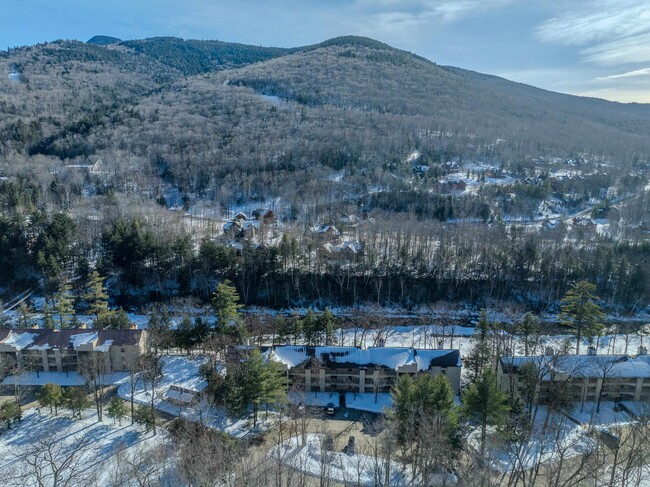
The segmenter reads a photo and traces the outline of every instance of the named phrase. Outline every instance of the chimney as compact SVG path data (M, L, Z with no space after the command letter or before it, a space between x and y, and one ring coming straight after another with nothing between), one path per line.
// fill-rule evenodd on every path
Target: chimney
M546 347L545 348L545 355L548 356L553 356L555 353L555 351L553 347L548 346Z
M647 355L648 353L647 347L640 345L638 349L638 354L639 356L643 355Z
M597 355L597 349L594 347L593 346L589 346L587 350L588 350L588 355L593 356Z
M438 350L443 350L444 348L444 340L441 338L437 340L437 344Z
M81 322L79 323L77 328L80 329L87 329L88 327L86 323L85 322Z
M129 323L129 329L134 330L138 329L136 323Z

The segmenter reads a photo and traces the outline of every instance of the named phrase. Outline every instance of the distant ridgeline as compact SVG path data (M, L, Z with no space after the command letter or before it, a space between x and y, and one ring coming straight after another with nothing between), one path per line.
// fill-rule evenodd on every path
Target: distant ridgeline
M123 41L119 38L108 36L100 35L96 35L91 38L86 42L89 44L104 45L108 45L117 44Z

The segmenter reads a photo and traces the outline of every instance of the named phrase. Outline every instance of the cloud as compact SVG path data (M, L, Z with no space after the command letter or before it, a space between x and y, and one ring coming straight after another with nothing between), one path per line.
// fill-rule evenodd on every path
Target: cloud
M580 2L575 2L555 16L543 22L536 30L536 37L543 42L577 46L583 47L580 53L585 61L603 65L617 65L650 61L650 3L646 0L588 0Z
M479 14L484 11L498 9L516 3L521 0L357 0L352 4L352 8L367 14L380 16L386 13L398 13L416 18L423 22L434 20L445 22L453 22L463 17Z
M629 78L643 76L650 76L650 68L643 68L636 70L627 72L619 74L596 78L598 80L612 80L616 79Z

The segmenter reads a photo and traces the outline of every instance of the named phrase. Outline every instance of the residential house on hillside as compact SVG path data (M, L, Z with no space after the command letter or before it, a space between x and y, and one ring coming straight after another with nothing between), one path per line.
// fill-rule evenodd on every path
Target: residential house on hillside
M305 235L312 240L318 242L323 242L332 241L336 239L340 236L340 232L335 226L318 224L307 229Z
M363 248L362 242L358 241L344 241L338 245L327 243L320 247L317 254L322 258L334 261L350 263L356 261L357 257L361 255Z
M464 192L467 188L467 183L462 179L450 179L442 181L440 191L443 193L460 193Z
M588 355L550 355L530 357L502 357L499 364L499 384L502 391L506 393L521 396L526 387L522 372L525 365L533 366L539 381L534 394L542 403L546 402L561 389L576 401L598 401L598 399L613 401L650 401L650 359L645 348L641 347L638 356L621 355L595 355L595 349L591 349Z
M275 213L273 210L260 208L253 211L252 215L256 220L261 221L264 225L269 225L277 223L277 218Z
M26 370L52 372L76 371L83 358L95 354L101 354L106 362L106 372L125 371L144 351L146 336L145 330L120 330L112 329L102 330L80 329L11 329L0 331L0 362L5 365L5 371L17 366L19 371Z
M224 224L223 228L224 234L230 238L237 240L238 239L252 239L258 234L260 227L260 221L254 220L246 220L241 218L237 218Z
M289 389L310 392L364 393L371 392L387 393L394 386L400 375L407 374L412 376L417 374L426 373L434 375L445 375L449 380L456 394L460 390L461 363L459 350L375 347L371 348L323 346L288 346L263 347L262 351L267 359L279 362L287 375Z

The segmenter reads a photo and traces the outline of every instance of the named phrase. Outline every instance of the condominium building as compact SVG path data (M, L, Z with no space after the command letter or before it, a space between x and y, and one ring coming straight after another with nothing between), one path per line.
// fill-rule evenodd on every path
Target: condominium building
M19 370L57 372L76 371L85 357L97 354L105 360L106 372L124 371L144 352L146 331L142 330L120 330L112 329L102 330L80 329L9 329L0 331L0 366L6 373L15 367Z
M638 356L622 355L597 355L593 352L586 355L550 355L530 357L502 357L499 364L499 382L501 390L509 394L523 395L523 391L534 389L534 395L541 402L548 402L554 394L562 393L577 401L597 401L598 399L616 401L650 401L650 358L642 347Z
M312 346L288 346L263 347L262 352L268 359L278 362L287 376L289 390L296 390L318 392L353 392L357 393L378 392L389 392L400 376L406 374L413 376L422 373L446 376L457 394L460 388L461 363L459 350L377 347L365 349L356 347Z

